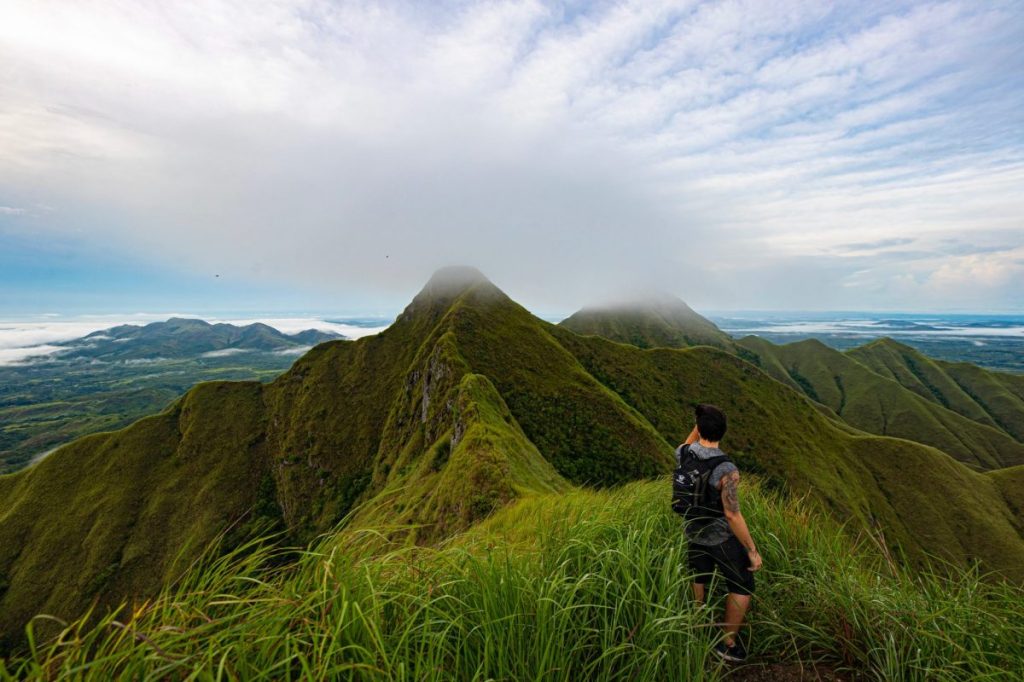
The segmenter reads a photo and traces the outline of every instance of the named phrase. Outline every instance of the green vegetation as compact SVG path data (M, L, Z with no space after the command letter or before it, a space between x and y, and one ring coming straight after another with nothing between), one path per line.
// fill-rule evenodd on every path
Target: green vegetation
M578 484L612 485L666 472L672 463L672 446L644 418L582 367L571 351L563 346L554 335L557 328L536 318L487 282L477 292L471 291L453 308L449 319L462 356L473 371L486 375L493 381L527 436L563 476Z
M889 339L884 339L847 351L847 355L879 374L892 379L921 396L973 420L999 429L1018 441L1024 441L1024 375L989 371L968 363L952 363L933 360L912 348Z
M616 308L579 311L559 325L579 334L593 335L642 348L683 348L704 344L718 347L752 363L773 378L800 391L822 406L823 414L837 416L853 427L871 433L908 439L933 446L977 469L988 470L1024 463L1024 376L990 372L969 364L934 361L908 346L884 339L841 353L813 339L778 346L763 338L751 336L737 342L679 300L668 298L652 303L638 303Z
M895 342L888 337L874 339L863 332L852 334L845 331L826 331L802 333L791 331L774 331L767 329L756 333L761 338L782 345L809 339L815 339L842 352L848 352L877 340L885 339L903 346L911 347L923 355L935 361L956 364L964 363L991 371L1017 374L1024 374L1024 337L1011 335L987 336L961 336L951 333L901 333Z
M685 434L691 426L691 412L683 407L702 399L720 406L730 415L743 415L732 420L728 436L729 451L744 470L763 473L771 485L781 486L795 494L806 494L842 519L856 519L860 526L883 532L888 542L916 562L923 562L929 554L963 566L979 560L986 570L997 570L1017 578L1024 578L1024 551L1020 520L988 477L970 470L936 449L906 440L869 436L819 412L801 394L765 377L757 368L729 354L708 348L640 350L594 337L580 337L554 327L564 346L573 351L589 372L618 393L662 434Z
M346 529L328 535L284 569L272 545L252 546L206 563L156 598L95 621L70 624L54 643L37 640L25 657L0 661L0 679L234 679L473 680L477 679L612 680L729 679L709 650L717 633L712 611L695 607L690 597L683 536L666 503L668 483L662 480L606 492L577 490L524 497L437 549L381 545L377 535ZM766 561L751 615L751 648L761 660L795 664L815 661L875 680L1015 680L1024 675L1024 601L1019 587L986 582L970 571L947 577L912 574L889 561L870 539L854 540L800 502L768 492L748 479L743 505Z
M444 433L415 465L401 468L407 473L392 477L373 504L355 515L355 524L366 528L406 527L419 543L434 541L470 527L510 501L529 494L567 490L569 486L526 437L491 382L481 374L465 374L460 382L453 410L455 417L452 431Z
M671 296L662 296L639 302L598 308L584 308L561 322L560 326L582 335L594 335L643 348L670 347L686 347L698 345L706 345L734 351L736 347L730 336L721 330L713 323L697 313L681 300Z
M793 381L812 399L830 408L850 425L870 433L907 439L933 446L978 470L991 470L1024 463L1024 444L989 423L982 423L907 388L895 379L886 378L856 360L857 354L843 354L814 339L778 346L757 337L746 337L738 342L757 356L770 359L761 364L766 367L782 367Z
M801 393L733 354L709 347L646 350L574 332L535 318L474 271L439 272L386 332L356 341L333 341L317 345L272 383L200 384L164 412L117 432L88 437L58 450L38 465L0 480L0 630L16 646L23 623L40 611L68 621L79 616L99 597L92 621L123 599L145 600L175 579L217 533L229 532L221 548L228 551L268 526L282 531L281 542L305 546L350 514L350 530L365 529L375 538L417 546L434 545L530 498L584 484L607 488L669 472L672 447L690 430L690 405L698 400L718 403L733 417L728 446L745 471L761 472L766 486L808 497L808 506L884 537L885 546L917 566L956 572L976 566L1016 580L1024 579L1024 541L1013 477L978 474L931 446L859 432ZM942 409L880 376L928 407Z
M292 364L296 357L274 353L253 352L223 357L170 359L162 358L144 362L119 362L63 361L0 367L0 474L17 471L45 453L85 435L122 428L145 416L159 413L198 382L217 380L251 380L268 381L278 376Z
M248 325L212 324L196 319L173 318L143 326L125 324L59 344L63 349L53 355L24 364L0 367L0 474L16 471L53 449L84 435L122 428L144 416L158 413L192 386L206 380L270 380L288 368L300 353L318 343L338 336L311 329L289 336L261 323Z
M84 437L19 474L0 477L0 575L7 588L0 597L0 630L9 642L27 620L40 611L66 617L79 614L96 598L103 607L117 604L127 595L144 595L177 576L215 537L231 527L234 540L245 541L245 529L262 527L274 518L261 519L252 512L260 507L261 480L267 469L267 452L260 438L260 383L201 383L167 411L121 431Z

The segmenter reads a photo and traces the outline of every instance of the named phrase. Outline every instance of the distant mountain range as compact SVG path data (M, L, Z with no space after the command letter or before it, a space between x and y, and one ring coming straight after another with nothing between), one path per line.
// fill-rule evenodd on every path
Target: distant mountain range
M937 388L922 396L919 373L929 367L939 368L913 349L891 340L878 342L844 353L833 349L816 340L807 340L784 345L775 345L759 337L749 336L739 341L739 345L754 353L756 364L769 375L800 390L813 400L835 412L846 423L870 433L904 438L933 446L976 469L989 470L1024 464L1024 444L1019 439L1020 428L1024 423L1024 405L1019 398L1024 392L1024 377L977 369L985 391L997 386L1009 401L1016 401L1016 419L1008 421L1009 431L998 425L976 400L950 400L967 397L964 389L947 377L946 394ZM881 364L897 357L900 374L875 371Z
M61 359L84 358L108 361L165 358L171 359L200 357L205 354L227 354L233 352L258 351L269 352L289 350L311 346L324 341L341 338L339 334L310 329L291 335L285 334L265 324L257 323L240 326L223 323L212 324L201 319L171 318L166 321L151 323L144 326L122 325L93 333L81 338L57 344L67 348L56 355Z
M820 510L847 522L850 532L869 531L916 566L937 558L957 566L974 565L1014 580L1024 580L1024 466L1007 466L1021 461L1019 385L1000 376L940 365L924 368L897 346L844 355L816 344L775 347L747 340L734 342L679 301L579 313L557 326L534 317L473 269L447 269L436 274L387 331L355 341L339 340L319 344L272 382L210 382L199 384L165 410L118 431L80 438L24 471L0 478L0 631L13 643L27 620L40 611L70 619L95 602L100 609L149 595L177 576L217 537L222 551L269 530L278 530L289 543L307 543L351 513L348 524L390 533L398 541L434 543L471 526L517 498L581 486L609 486L668 473L673 448L691 429L694 402L718 403L731 418L725 446L744 471L758 474L773 488L807 498Z
M298 356L320 341L342 338L337 334L309 330L288 336L264 324L245 325L212 324L196 319L175 318L142 326L122 325L59 344L64 349L37 361L0 366L0 474L14 471L79 436L121 428L146 415L158 412L196 383L210 379L269 380L286 370Z

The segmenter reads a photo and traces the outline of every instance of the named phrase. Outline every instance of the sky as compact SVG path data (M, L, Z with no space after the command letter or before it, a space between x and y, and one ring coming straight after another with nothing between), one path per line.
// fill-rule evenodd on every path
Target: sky
M538 314L554 314L644 291L671 291L698 309L1024 311L1024 3L1020 2L534 2L91 1L5 0L0 7L0 316L181 312L386 314L398 312L438 266L472 264Z

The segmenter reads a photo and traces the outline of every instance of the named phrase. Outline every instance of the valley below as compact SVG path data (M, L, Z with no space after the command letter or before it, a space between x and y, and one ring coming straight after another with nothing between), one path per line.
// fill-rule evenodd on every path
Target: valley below
M158 412L198 382L214 380L246 380L269 381L288 368L296 357L270 353L249 353L218 358L157 358L140 363L52 362L0 367L0 473L13 472L41 458L59 446L85 435L122 428L144 416Z

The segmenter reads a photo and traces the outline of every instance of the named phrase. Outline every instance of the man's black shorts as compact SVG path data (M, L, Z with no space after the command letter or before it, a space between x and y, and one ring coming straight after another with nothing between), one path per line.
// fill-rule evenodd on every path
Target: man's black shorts
M689 567L694 576L694 582L705 585L709 583L716 568L726 582L730 593L745 595L753 594L755 585L754 573L749 570L750 562L747 552L736 537L732 536L720 545L708 546L690 543L688 553Z

